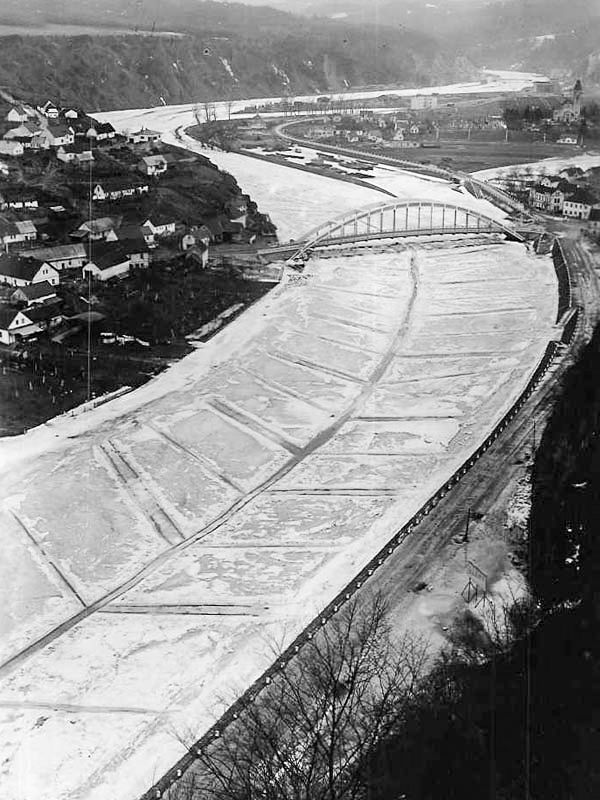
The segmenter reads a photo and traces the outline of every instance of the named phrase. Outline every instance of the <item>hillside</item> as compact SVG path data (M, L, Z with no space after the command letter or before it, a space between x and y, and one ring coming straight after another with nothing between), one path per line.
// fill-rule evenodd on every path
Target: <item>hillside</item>
M583 77L586 82L600 83L600 3L596 0L573 0L567 4L559 0L448 0L426 3L415 0L381 0L376 11L379 22L400 29L410 28L427 34L444 44L450 50L463 53L478 66L548 72L555 70ZM374 10L361 0L302 0L297 3L296 10L310 16L317 14L329 18L343 18L347 23L364 24L374 21Z
M347 87L380 84L424 85L468 77L472 73L464 59L449 58L430 40L420 35L412 37L394 31L384 37L347 26L319 26L309 22L290 28L294 32L278 35L266 33L251 39L236 33L225 37L194 36L176 37L140 36L4 37L0 51L0 84L24 100L40 100L49 97L63 104L76 104L92 111L214 99L254 97L341 90Z

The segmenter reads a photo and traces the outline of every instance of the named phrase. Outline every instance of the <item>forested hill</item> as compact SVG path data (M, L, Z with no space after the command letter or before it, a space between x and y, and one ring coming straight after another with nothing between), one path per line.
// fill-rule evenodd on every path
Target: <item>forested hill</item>
M443 47L425 34L301 18L268 9L254 9L228 3L219 27L211 10L207 32L182 35L119 35L106 33L90 36L7 36L0 39L0 85L26 100L53 98L57 103L81 105L91 111L217 99L291 95L312 92L333 92L353 87L398 84L416 86L471 78L475 71L466 59L445 53ZM202 3L200 8L212 8L221 4ZM271 20L263 26L255 20ZM238 19L231 9L240 9Z

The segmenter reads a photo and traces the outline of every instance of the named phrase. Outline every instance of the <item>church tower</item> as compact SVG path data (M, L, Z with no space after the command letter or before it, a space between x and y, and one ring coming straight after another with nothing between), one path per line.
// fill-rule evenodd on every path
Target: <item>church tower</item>
M577 79L574 86L573 91L573 95L572 106L573 114L575 118L579 118L581 114L581 100L583 92L581 80Z

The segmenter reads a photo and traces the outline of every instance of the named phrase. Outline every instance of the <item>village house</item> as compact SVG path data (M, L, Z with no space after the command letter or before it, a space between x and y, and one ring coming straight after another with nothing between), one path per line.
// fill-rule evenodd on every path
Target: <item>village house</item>
M0 161L0 174L4 177L8 177L10 172L10 168L7 162Z
M553 182L548 179L543 179L543 181L529 188L529 201L530 205L537 209L548 211L552 213L562 213L565 199L567 195L564 188L558 188L562 182L557 181Z
M29 123L22 123L22 124L7 131L2 138L7 141L13 141L21 143L24 149L31 148L34 136L38 134L40 130L39 126L33 126Z
M57 125L49 125L47 132L49 144L52 147L66 146L74 144L75 138L74 133L71 127L63 124L59 124Z
M81 242L75 244L57 245L49 247L39 248L28 251L27 255L32 258L38 261L47 263L59 272L66 270L71 270L80 269L87 260L87 253L85 247Z
M149 189L149 184L132 176L114 176L97 183L93 186L92 193L92 199L99 202L106 201L116 201L142 195L148 193Z
M116 132L112 124L108 122L102 123L95 123L95 127L96 137L98 141L104 141L112 139L116 137Z
M142 158L138 165L139 170L144 174L148 176L158 176L163 174L167 171L168 165L166 159L161 155L152 155L150 156L146 156Z
M575 192L567 199L565 199L563 206L563 216L577 219L588 220L592 209L597 206L597 199L589 190L582 188L577 188Z
M147 269L151 261L151 256L149 247L140 231L137 235L130 236L126 236L127 229L119 229L119 244L122 250L128 257L132 268L141 269Z
M15 303L26 303L27 307L50 301L55 301L57 297L56 291L48 281L42 281L41 282L25 286L18 287L11 295L11 301Z
M0 340L3 344L10 345L18 341L38 334L43 331L57 326L64 319L57 304L46 305L42 304L19 310L0 306Z
M61 108L59 112L59 118L65 119L70 121L75 120L79 118L80 114L85 115L77 109L72 107L68 107L66 108Z
M0 241L6 252L13 245L37 240L37 230L34 224L30 220L24 221L15 221L0 219Z
M175 233L176 227L176 221L170 216L156 212L152 214L153 215L142 224L151 230L155 237L167 236Z
M91 144L85 141L83 142L76 141L75 143L67 146L60 145L57 150L56 154L58 159L65 163L73 164L77 166L89 164L94 161Z
M4 186L0 188L0 210L13 209L17 210L28 209L33 209L38 208L38 201L35 195L25 187L12 185L10 186Z
M133 144L141 144L152 143L160 141L161 135L159 132L151 130L147 128L143 128L138 131L129 133L127 139L128 143Z
M93 248L89 256L89 261L83 268L82 274L85 279L90 274L94 280L105 281L114 278L122 278L129 274L131 267L131 260L119 243L112 244L100 245Z
M592 208L589 215L588 220L588 230L592 235L596 236L600 235L600 209L596 208Z
M24 155L24 148L22 143L16 140L12 140L0 139L0 154L14 157L18 157Z
M42 107L38 106L38 111L49 119L57 119L59 115L59 111L55 104L51 101L47 101Z
M30 118L30 113L26 111L22 105L18 104L18 105L12 107L6 116L6 120L12 123L22 123L27 122Z
M102 217L82 223L77 230L71 233L71 237L79 239L90 239L93 241L98 241L103 240L108 242L117 240L116 230L117 226L115 220L109 217Z
M59 272L45 262L40 262L34 259L6 254L0 255L0 282L16 287L29 285L35 283L46 281L55 287L59 284Z

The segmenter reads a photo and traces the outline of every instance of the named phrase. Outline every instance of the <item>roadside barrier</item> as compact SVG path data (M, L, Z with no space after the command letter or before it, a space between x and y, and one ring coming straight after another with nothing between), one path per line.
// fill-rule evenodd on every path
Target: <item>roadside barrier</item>
M562 317L567 311L571 305L571 283L566 259L560 241L555 238L552 248L552 257L558 281L558 298L557 323Z

